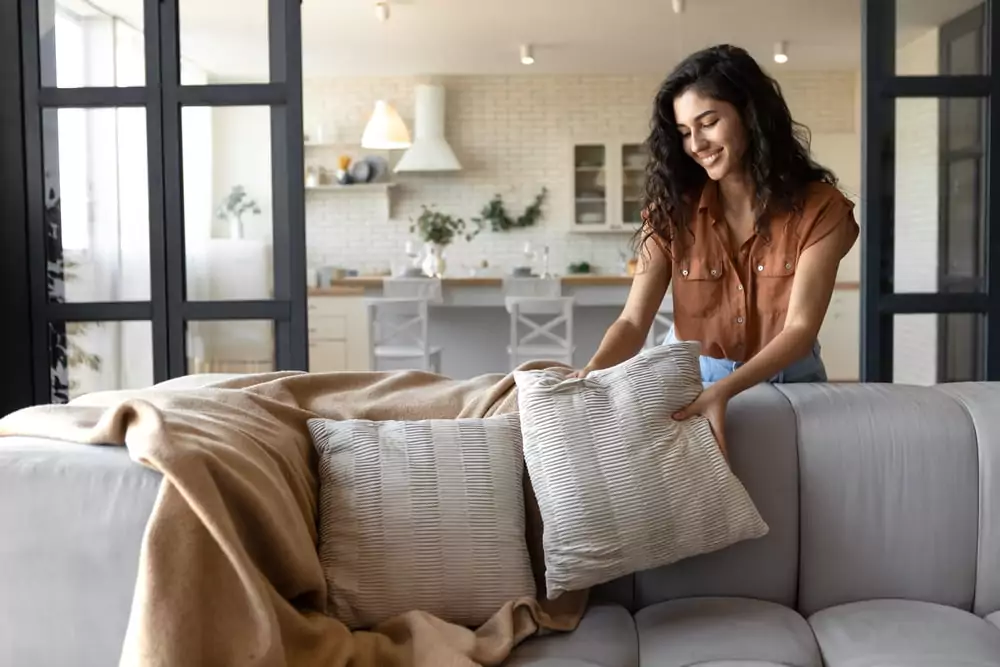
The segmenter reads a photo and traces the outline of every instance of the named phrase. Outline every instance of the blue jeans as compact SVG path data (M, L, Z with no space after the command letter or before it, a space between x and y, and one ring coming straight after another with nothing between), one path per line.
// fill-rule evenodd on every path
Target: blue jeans
M827 374L821 356L821 347L818 340L808 355L794 362L770 379L770 383L796 383L827 382ZM703 384L709 384L719 381L730 374L744 363L702 355L699 359ZM678 341L672 327L668 334L664 339L664 344Z

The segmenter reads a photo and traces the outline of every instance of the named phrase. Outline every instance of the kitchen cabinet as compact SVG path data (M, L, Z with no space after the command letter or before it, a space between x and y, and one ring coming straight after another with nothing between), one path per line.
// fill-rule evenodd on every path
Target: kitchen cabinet
M363 296L310 296L308 303L309 371L316 372L369 371L369 338L367 316Z
M635 140L629 141L600 140L591 142L574 142L571 147L572 178L571 231L575 233L633 233L641 223L641 201L644 191L647 154L643 142Z
M819 334L821 353L830 381L851 382L858 382L859 374L860 346L860 292L855 286L835 289Z

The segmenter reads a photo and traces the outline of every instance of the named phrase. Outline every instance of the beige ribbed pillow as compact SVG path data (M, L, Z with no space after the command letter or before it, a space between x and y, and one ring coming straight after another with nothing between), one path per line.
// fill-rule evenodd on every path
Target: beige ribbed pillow
M475 627L489 619L506 601L536 594L526 542L522 477L523 463L518 415L510 414L491 418L413 421L311 420L307 423L319 456L319 556L327 580L330 613L353 629L371 627L393 616L412 610L423 610L452 623Z
M650 349L615 367L592 372L584 379L569 379L560 371L515 371L526 465L542 517L547 594L551 600L563 592L590 587L634 572L662 566L690 556L717 550L739 541L766 535L768 529L738 478L734 476L719 449L706 418L698 417L679 423L671 415L694 400L702 390L697 343L683 342Z

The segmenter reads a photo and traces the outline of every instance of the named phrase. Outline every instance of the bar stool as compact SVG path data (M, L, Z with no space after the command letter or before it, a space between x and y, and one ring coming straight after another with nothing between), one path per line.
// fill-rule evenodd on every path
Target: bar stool
M667 294L661 303L654 317L647 335L644 349L649 349L661 345L673 326L673 298L671 294Z
M564 297L506 296L505 301L506 309L510 315L510 338L508 350L512 369L527 361L543 359L561 362L572 367L575 349L573 323L574 297Z
M383 296L365 299L368 317L370 368L378 370L378 360L417 360L419 369L441 374L442 347L429 344L429 306L443 302L441 281L437 279L417 278L388 278L383 281Z

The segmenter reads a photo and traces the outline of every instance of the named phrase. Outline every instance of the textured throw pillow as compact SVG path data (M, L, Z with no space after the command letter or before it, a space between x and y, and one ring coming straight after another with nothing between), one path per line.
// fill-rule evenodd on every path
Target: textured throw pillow
M328 598L332 614L352 629L369 628L396 615L421 609L449 622L478 627L509 600L536 594L526 542L523 488L523 459L518 415L510 414L482 419L425 420L421 421L309 420L308 425L319 456L319 555L328 584Z
M739 541L766 535L768 529L738 478L734 476L719 449L707 419L699 416L679 423L671 415L694 400L702 390L697 343L683 342L652 348L614 367L592 372L584 379L571 379L556 370L515 371L526 465L542 519L547 594L551 600L563 592L591 587L634 572L662 566L690 556L717 550Z

